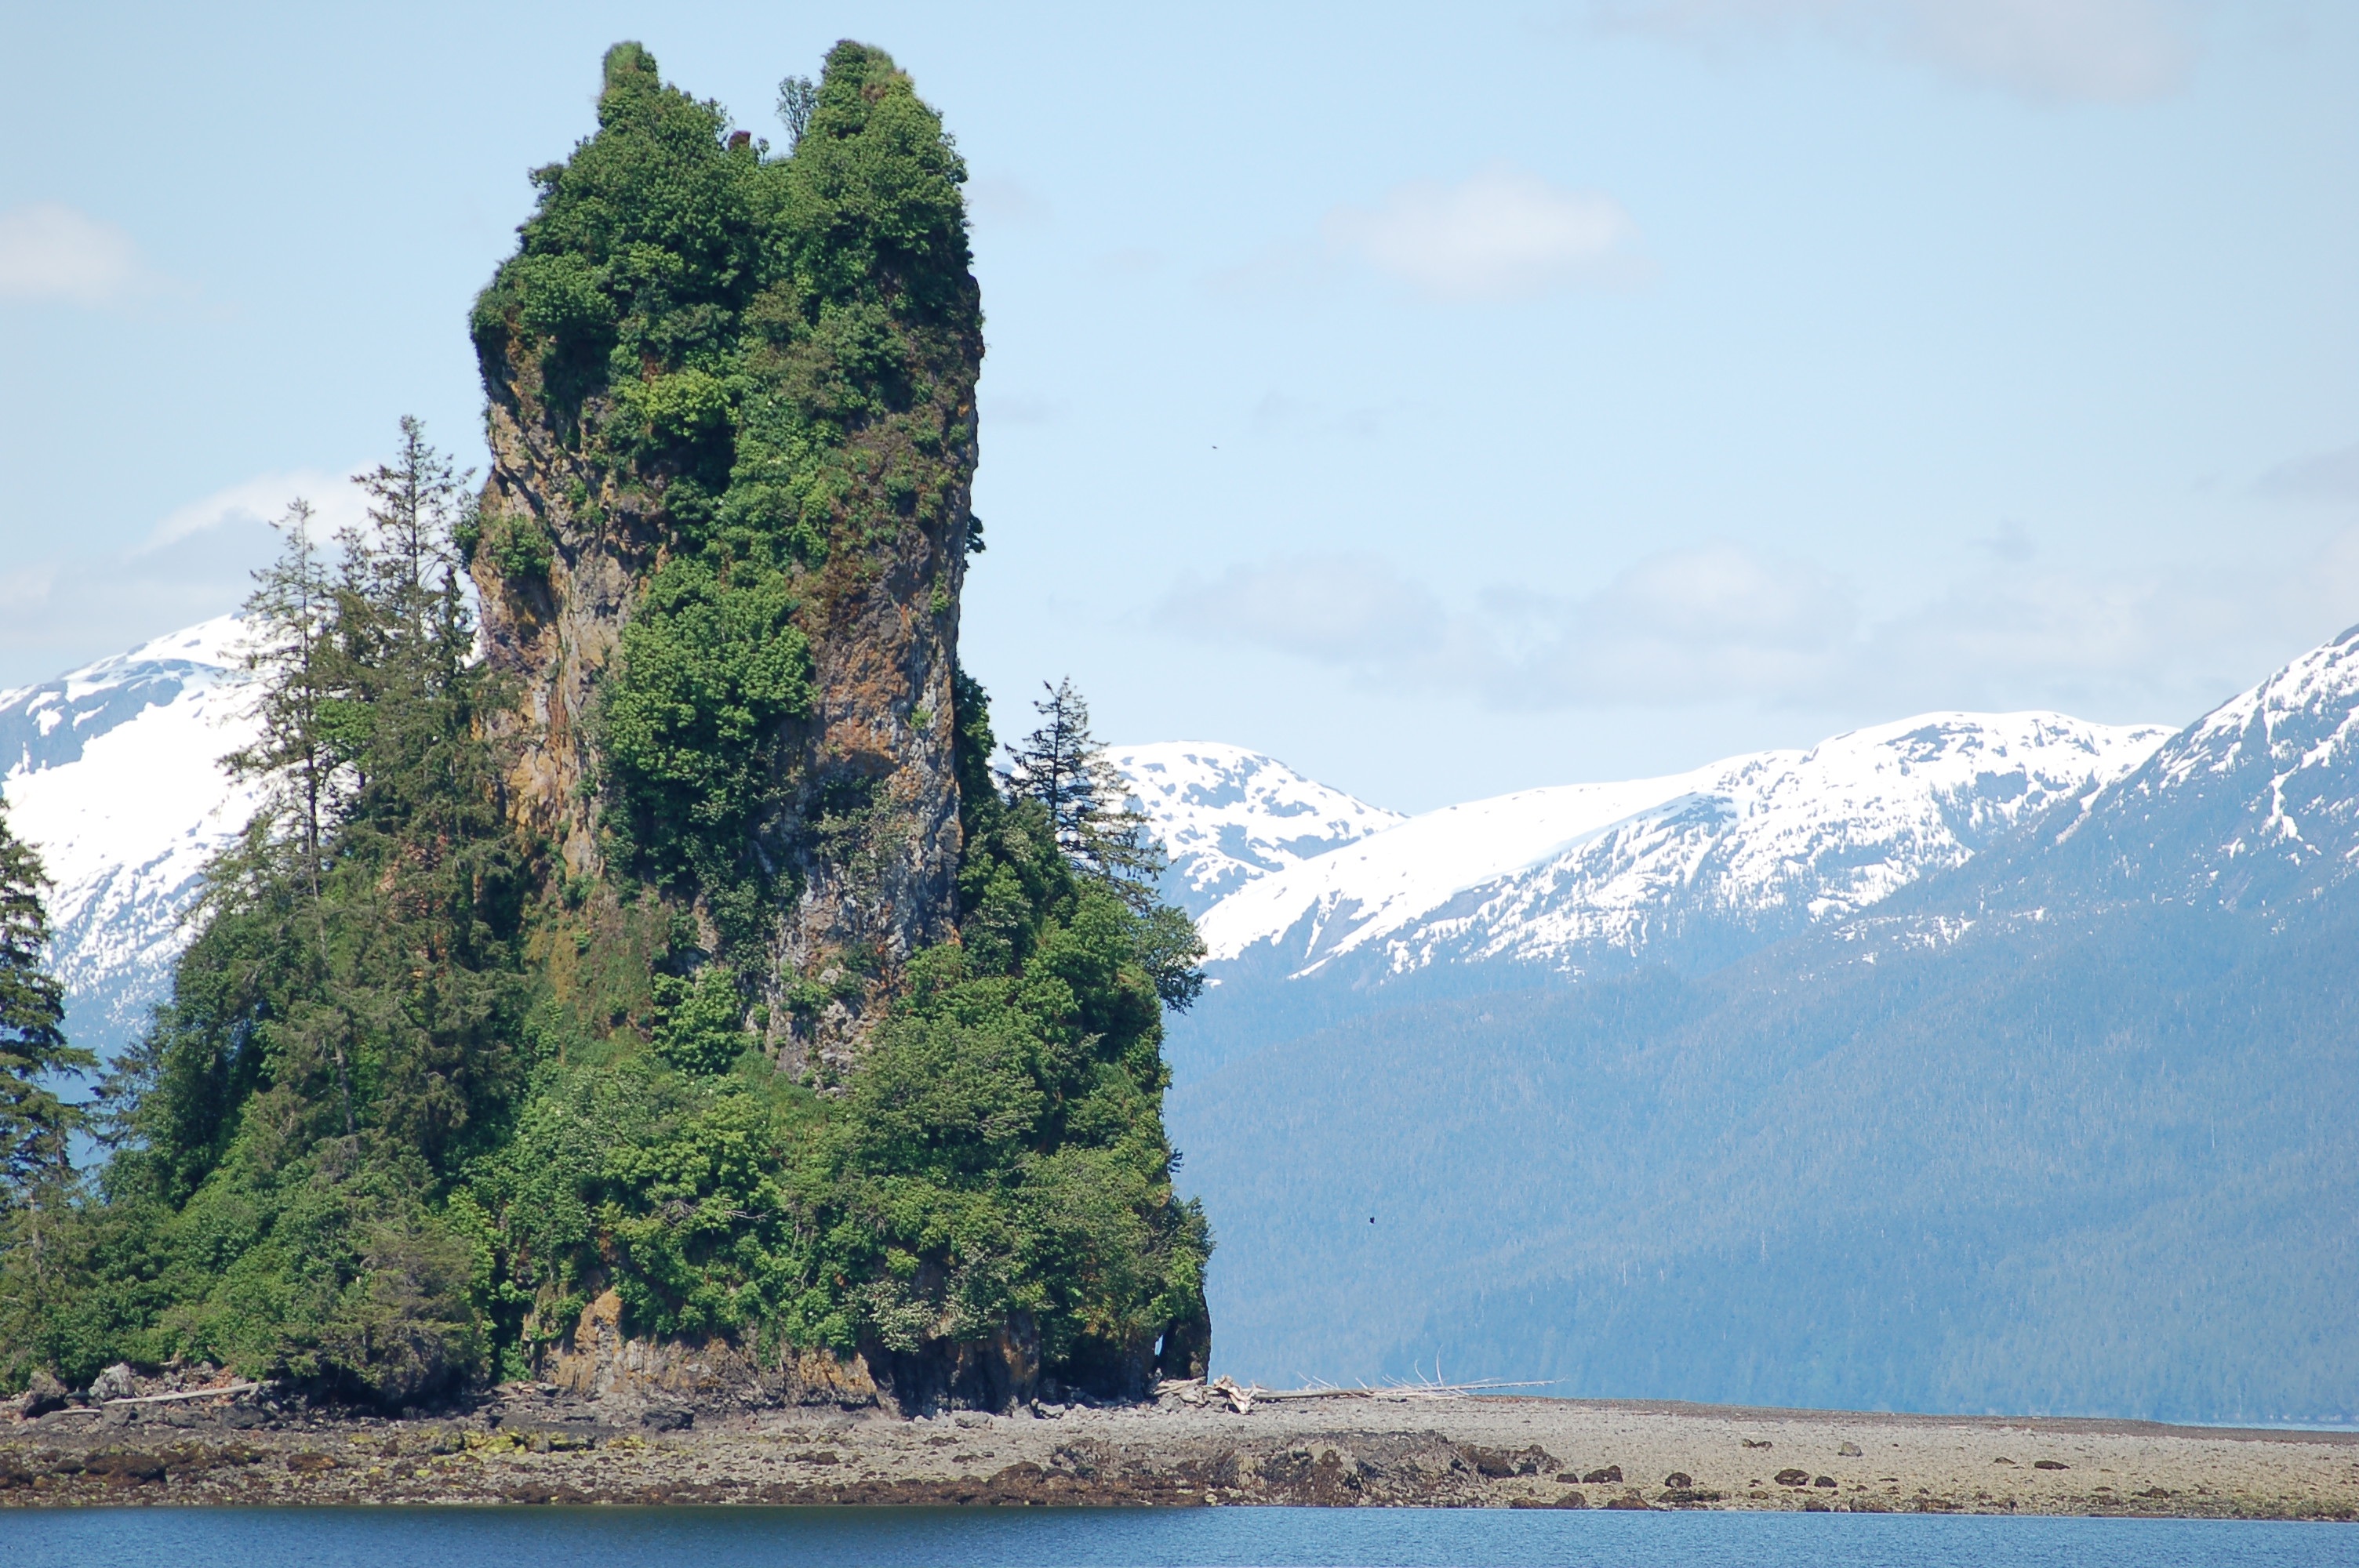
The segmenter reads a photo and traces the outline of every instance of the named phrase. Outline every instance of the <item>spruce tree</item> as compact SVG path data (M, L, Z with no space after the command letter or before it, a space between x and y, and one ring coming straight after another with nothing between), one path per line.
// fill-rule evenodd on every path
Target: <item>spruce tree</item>
M256 574L256 589L242 608L248 633L245 665L257 678L259 734L254 743L222 759L235 777L266 784L271 811L292 839L307 893L316 901L320 895L326 826L337 806L335 793L339 757L329 730L329 706L332 701L330 636L335 619L334 583L310 529L314 510L309 501L297 497L277 525L285 539L278 560Z
M62 1030L62 988L42 965L49 935L41 892L45 880L37 854L15 837L0 806L0 1209L15 1212L71 1175L69 1137L81 1123L82 1110L56 1093L58 1078L95 1065L91 1052L70 1045Z
M341 532L333 561L322 558L303 503L289 509L282 552L245 604L262 724L258 741L227 759L234 771L268 784L266 810L212 876L204 927L148 1045L153 1093L144 1093L147 1143L187 1162L181 1181L195 1179L224 1149L245 1096L268 1089L307 1137L360 1138L375 1160L421 1162L428 1179L447 1170L518 1081L513 1038L513 929L523 871L497 800L496 767L478 730L486 676L473 656L473 624L461 584L457 536L467 517L463 476L405 418L396 459L358 481L370 500L367 525Z
M1043 722L1019 744L1010 748L1010 763L1004 776L1012 798L1038 800L1049 813L1059 846L1080 868L1114 885L1135 907L1145 909L1154 903L1153 883L1169 863L1146 818L1130 804L1126 783L1105 756L1103 744L1093 735L1088 704L1068 676L1033 705Z
M1127 784L1094 735L1086 700L1067 676L1033 705L1043 721L1020 745L1010 748L1011 762L1004 776L1012 801L1035 800L1047 811L1059 847L1081 872L1118 893L1138 917L1138 953L1164 1005L1184 1012L1201 994L1206 980L1198 966L1205 952L1192 921L1184 911L1162 902L1157 884L1169 861L1149 822L1130 800Z

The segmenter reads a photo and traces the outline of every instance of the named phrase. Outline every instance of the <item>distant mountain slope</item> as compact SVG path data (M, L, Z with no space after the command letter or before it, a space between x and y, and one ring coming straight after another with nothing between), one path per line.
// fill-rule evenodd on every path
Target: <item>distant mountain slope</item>
M2348 1020L2359 1014L2359 916L2347 892L2284 937L2227 912L2123 908L2081 930L1984 934L1799 981L1820 955L1772 952L1716 980L1653 973L1465 1000L1416 995L1279 1043L1176 1090L1170 1115L1191 1185L1222 1225L1212 1276L1222 1368L1268 1381L1449 1375L1560 1379L1559 1392L1799 1406L2111 1415L2191 1421L2350 1422L2358 1419L2359 1179L2359 1060Z
M1109 751L1109 761L1129 780L1137 805L1155 825L1173 864L1166 881L1166 895L1197 915L1248 882L1397 825L1406 818L1314 782L1271 758L1218 742L1159 742Z
M52 963L69 990L68 1027L75 1042L111 1054L135 1034L168 981L169 967L186 940L180 919L198 892L205 860L242 828L256 804L256 794L226 779L216 761L249 738L245 677L234 652L240 625L226 616L158 640L40 685L0 694L0 778L14 830L39 851L51 883Z
M1201 922L1212 959L1281 962L1298 978L1345 964L1359 981L1435 965L1512 959L1577 972L1680 945L1703 945L1718 955L1872 905L1927 873L1956 865L2021 822L2128 773L2168 737L2160 727L2104 727L2047 713L1988 715L1944 712L1847 733L1810 749L1738 757L1684 774L1623 784L1534 790L1432 813L1258 881L1218 903Z
M1234 1038L1174 1095L1169 1115L1197 1189L1223 1227L1212 1286L1227 1369L1268 1379L1430 1373L1566 1379L1565 1391L1800 1404L2279 1421L2359 1419L2359 853L2352 821L2359 795L2359 639L2346 634L2168 740L2126 776L2082 799L2069 794L1962 864L1719 966L1647 966L1608 979L1495 965L1480 995L1453 989L1448 967L1414 971L1326 1011L1263 1009L1255 1039ZM1231 989L1314 994L1332 986L1234 978Z
M1571 971L1725 927L1753 943L1793 916L1847 912L1970 851L1999 826L2125 766L2161 732L2110 729L2045 715L1940 715L1839 738L1810 752L1744 757L1674 778L1531 791L1408 819L1314 782L1275 760L1218 742L1157 742L1112 753L1173 857L1167 892L1202 918L1216 958L1281 954L1289 972L1319 971L1354 955L1396 970L1442 961L1537 960ZM245 740L235 619L223 617L37 687L0 696L0 750L17 828L44 850L55 885L56 960L72 992L77 1030L106 1050L117 1045L159 992L202 861L245 820L255 798L221 777L215 759Z

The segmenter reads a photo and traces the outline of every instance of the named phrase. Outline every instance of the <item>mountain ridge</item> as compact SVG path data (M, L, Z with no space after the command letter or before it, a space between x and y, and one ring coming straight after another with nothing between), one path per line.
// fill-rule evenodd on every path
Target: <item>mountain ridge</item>
M1504 957L1579 971L1581 893L1587 887L1622 893L1669 860L1692 864L1756 818L1788 827L1768 798L1801 789L1800 765L1854 737L1901 741L1943 724L1968 741L2037 753L2030 766L1989 776L2027 781L2017 799L1971 797L1966 808L2012 821L2023 801L2047 802L2166 731L2151 726L2097 726L2060 716L1940 713L1843 733L1814 748L1744 754L1663 778L1551 786L1404 816L1316 782L1274 759L1219 741L1167 741L1113 748L1108 754L1172 856L1164 891L1203 922L1216 979L1257 946L1275 956L1286 935L1264 912L1318 877L1335 885L1351 868L1337 853L1356 846L1361 856L1453 827L1484 859L1441 866L1411 863L1408 896L1363 900L1373 914L1310 910L1309 960L1288 973L1317 971L1380 941L1390 971L1452 958L1461 963ZM179 927L204 859L232 839L260 797L221 773L216 759L250 739L236 618L223 616L0 697L0 747L9 758L5 786L20 832L49 856L58 966L75 1004L77 1027L110 1053L129 1040L186 936ZM1932 791L1908 797L1925 840L1897 864L1854 868L1846 910L1873 903L1961 852L1959 835L1936 821ZM1645 892L1655 894L1655 914L1693 880L1658 876L1654 887L1596 914L1603 948L1634 955L1648 944ZM92 801L131 798L147 808L138 818L94 810ZM162 802L182 802L181 820L164 821ZM108 736L93 762L83 752ZM60 728L67 705L80 718Z
M1390 974L1442 961L1508 957L1575 969L1613 948L1634 954L1668 921L1766 920L1777 927L1856 913L1935 868L1956 864L2027 816L2126 774L2170 733L2158 726L2100 726L2050 713L1984 715L1943 711L1843 733L1810 749L1743 754L1679 774L1613 784L1555 786L1442 809L1258 881L1219 904L1203 924L1213 961L1243 960L1256 947L1294 948L1297 979L1373 947Z

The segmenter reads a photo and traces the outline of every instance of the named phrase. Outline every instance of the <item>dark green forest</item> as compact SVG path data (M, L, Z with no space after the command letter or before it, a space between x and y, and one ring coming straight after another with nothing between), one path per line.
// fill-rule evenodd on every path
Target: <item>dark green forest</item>
M545 593L566 542L479 498L414 421L365 486L370 525L321 540L299 504L248 606L265 735L230 763L268 787L268 806L213 868L169 997L137 1045L82 1096L50 1089L92 1065L58 1033L57 988L39 973L38 867L0 832L0 1135L5 1138L0 1385L48 1370L78 1386L106 1365L208 1361L324 1396L397 1408L527 1374L600 1292L616 1292L633 1335L725 1339L773 1365L795 1352L857 1353L924 1400L927 1357L1011 1335L1063 1382L1117 1395L1204 1359L1205 1217L1173 1194L1162 1020L1200 987L1193 926L1152 894L1158 857L1107 784L1079 696L1060 687L1004 767L983 689L960 674L953 693L959 844L953 932L886 974L852 1071L785 1071L766 994L801 998L807 977L764 975L769 933L801 888L770 849L784 835L856 845L860 801L810 808L779 738L809 715L830 603L878 573L907 530L951 523L980 548L943 452L972 441L972 405L944 390L981 352L956 147L883 52L849 42L783 92L784 148L732 131L723 109L669 86L636 44L609 52L594 134L534 176L538 206L470 319L488 384L525 365L578 483L576 518L625 505L647 560L592 710L600 863L584 874L512 806L515 694L478 654L474 584L524 601ZM84 1172L65 1158L77 1130L104 1152ZM939 586L912 612L948 615Z

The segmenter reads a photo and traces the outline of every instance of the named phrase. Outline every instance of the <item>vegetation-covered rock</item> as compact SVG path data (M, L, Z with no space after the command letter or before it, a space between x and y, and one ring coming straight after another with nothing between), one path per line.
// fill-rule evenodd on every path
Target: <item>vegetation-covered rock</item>
M621 44L607 56L597 134L535 177L542 198L473 315L495 461L472 538L494 666L516 677L514 795L573 876L651 890L693 920L686 947L723 955L770 1043L797 1065L842 1067L911 954L950 934L959 849L951 683L977 439L973 396L983 347L961 188L965 170L936 116L882 52L849 42L832 50L789 157L771 157L712 104L662 84L644 49Z
M912 1404L1005 1401L1051 1381L1118 1395L1205 1361L1204 1217L1173 1195L1161 1018L1200 987L1193 927L1148 892L1160 862L1132 816L1040 781L1103 774L1079 698L1063 690L1003 782L983 692L955 669L981 341L955 152L935 116L881 51L839 44L818 84L792 83L794 148L777 158L624 44L608 54L596 134L536 178L541 201L473 316L490 401L495 472L478 498L407 422L399 459L367 481L374 522L322 550L298 505L285 554L251 601L266 734L235 765L272 784L272 803L216 868L170 1000L103 1093L110 1161L85 1184L51 1173L38 1249L11 1233L0 1319L9 1377L204 1360L393 1407L546 1367L585 1322L601 1336L727 1342L732 1363Z

